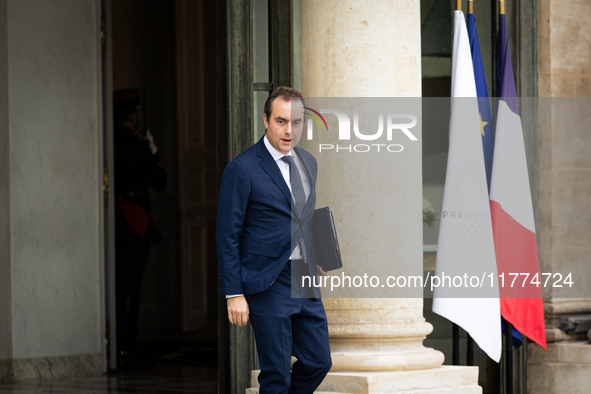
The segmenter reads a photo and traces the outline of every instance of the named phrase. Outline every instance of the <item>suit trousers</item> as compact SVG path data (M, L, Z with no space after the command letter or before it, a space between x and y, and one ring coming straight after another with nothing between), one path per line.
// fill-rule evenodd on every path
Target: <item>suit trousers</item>
M283 393L302 394L313 393L329 371L332 364L330 353L326 315L322 301L315 299L310 288L302 288L302 275L309 275L307 265L301 260L288 261L278 277L268 289L259 293L246 295L249 308L249 315L255 336L261 371L259 376L260 394L278 394ZM290 372L290 367L292 354L298 359Z

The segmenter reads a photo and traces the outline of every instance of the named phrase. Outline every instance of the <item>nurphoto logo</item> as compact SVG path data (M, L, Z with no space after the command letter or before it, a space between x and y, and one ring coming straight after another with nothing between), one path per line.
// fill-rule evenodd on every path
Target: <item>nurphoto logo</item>
M411 141L418 141L417 137L412 133L411 129L417 125L417 117L412 114L381 113L377 114L378 130L373 133L361 132L359 124L359 112L353 112L353 134L358 140L365 141L376 141L376 143L346 144L320 143L318 152L334 151L332 152L364 153L372 151L397 153L403 151L403 145L395 143L390 143L396 133L402 133ZM314 123L317 124L321 131L329 131L328 125L325 118L322 114L331 114L335 115L338 121L338 141L351 141L351 121L349 115L342 110L332 109L321 109L318 111L308 107L304 107L307 111L304 113L310 116L307 122L307 140L314 140ZM384 134L385 128L385 139L383 138ZM378 143L380 139L383 143Z

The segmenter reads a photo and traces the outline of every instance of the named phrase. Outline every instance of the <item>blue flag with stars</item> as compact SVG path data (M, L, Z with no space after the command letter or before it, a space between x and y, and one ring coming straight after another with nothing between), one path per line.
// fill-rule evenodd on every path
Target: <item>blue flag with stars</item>
M475 17L473 13L467 13L467 27L471 50L478 99L481 127L481 133L484 155L487 182L490 192L490 187L492 166L494 146L494 132L486 82L478 38L475 23Z

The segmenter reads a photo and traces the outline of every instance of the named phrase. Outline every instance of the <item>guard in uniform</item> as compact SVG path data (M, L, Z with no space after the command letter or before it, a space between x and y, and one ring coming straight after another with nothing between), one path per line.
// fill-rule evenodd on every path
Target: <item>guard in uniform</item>
M149 190L161 191L165 189L167 182L167 175L150 133L140 133L141 113L140 91L136 89L123 89L115 92L113 97L114 109L114 146L116 213L115 231L116 247L116 297L118 360L120 366L125 367L135 364L136 343L138 324L141 286L151 244L160 240L160 235L155 225L150 205Z

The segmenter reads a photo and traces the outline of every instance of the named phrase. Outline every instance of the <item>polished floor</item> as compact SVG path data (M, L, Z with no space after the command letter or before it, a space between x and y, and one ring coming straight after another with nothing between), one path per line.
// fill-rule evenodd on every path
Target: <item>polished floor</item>
M136 375L104 375L105 376L69 379L57 381L23 382L0 385L0 393L36 394L47 393L78 393L83 394L98 393L126 393L167 394L177 393L212 394L217 393L217 382L188 378L177 378L155 377Z
M0 394L14 393L19 394L28 394L57 393L71 394L75 393L86 394L116 393L177 394L189 393L196 394L214 394L218 392L217 385L217 333L213 327L207 332L202 332L190 335L183 335L176 337L152 338L140 347L138 365L122 372L114 372L100 376L82 377L59 380L50 380L17 382L9 384L0 384Z

